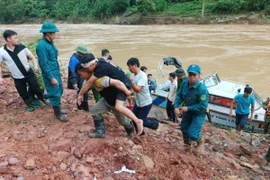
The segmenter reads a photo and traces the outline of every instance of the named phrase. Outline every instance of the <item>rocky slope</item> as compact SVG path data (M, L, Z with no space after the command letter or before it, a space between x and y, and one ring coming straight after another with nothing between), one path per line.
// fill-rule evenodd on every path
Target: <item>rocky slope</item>
M269 179L270 173L262 170L259 165L268 148L270 138L265 136L245 133L241 136L237 135L234 130L226 130L218 128L211 124L205 123L203 133L206 141L204 154L198 157L191 153L187 153L181 148L183 144L182 137L177 124L166 122L166 127L159 133L145 128L146 135L127 139L124 128L119 125L112 114L104 114L107 132L106 139L95 139L88 136L89 131L93 129L93 123L90 112L76 111L75 102L76 92L65 89L62 105L69 110L68 118L71 120L67 123L62 123L54 118L52 108L44 107L29 113L22 112L26 107L16 92L12 79L6 78L7 85L0 87L0 179L23 180L65 180L74 179L78 180L85 179L121 180L125 179L134 180L167 180L196 179L240 179L258 179L262 180ZM134 169L135 173L123 172L116 174L123 166L130 170ZM88 102L93 106L93 99Z

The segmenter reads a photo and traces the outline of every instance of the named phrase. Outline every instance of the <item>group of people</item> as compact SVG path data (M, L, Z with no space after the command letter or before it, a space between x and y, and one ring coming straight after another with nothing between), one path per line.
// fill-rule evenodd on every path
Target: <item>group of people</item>
M115 115L116 119L125 129L129 137L133 134L144 135L144 127L159 131L163 125L158 122L149 120L147 116L152 107L152 99L150 93L156 91L156 82L151 74L146 75L147 67L141 66L138 58L130 58L127 62L127 67L134 77L130 78L123 72L121 68L113 63L109 50L103 49L101 54L102 58L96 58L93 54L88 52L87 47L83 45L78 45L75 50L75 53L71 56L68 67L68 88L73 89L77 91L77 108L91 112L96 131L90 132L89 136L98 138L102 138L106 136L106 130L104 120L102 114L110 111ZM35 110L33 96L45 104L52 106L56 118L62 122L68 122L68 118L65 115L68 111L61 108L61 97L63 93L63 86L60 69L58 61L58 51L53 41L59 31L55 24L51 22L44 22L40 30L43 36L36 46L36 53L39 61L24 45L20 44L16 32L11 30L7 30L2 34L6 42L4 46L0 48L0 63L5 62L14 80L15 86L19 94L27 106L26 112L30 112ZM195 64L191 64L187 69L187 76L183 68L178 68L175 72L169 73L170 89L167 98L167 105L166 107L168 118L174 122L178 122L178 117L182 117L180 125L180 129L183 135L184 146L183 147L187 152L192 150L192 141L198 143L194 150L194 154L200 154L203 149L203 145L204 141L201 133L205 118L208 104L209 94L206 86L201 81L201 69L199 65ZM254 106L254 97L251 96L252 88L247 86L244 91L244 94L238 94L233 100L229 114L231 117L232 113L233 104L237 102L236 111L236 127L239 132L243 129L251 111L250 120L253 118ZM34 73L39 71L40 67L45 86L46 94L48 101L44 101L43 91L40 87ZM270 99L265 103L266 115L265 132L269 134L270 124ZM88 91L92 89L96 103L90 111L88 103ZM132 93L134 94L134 106L131 112L126 106L125 103ZM4 85L5 81L2 77L0 65L0 85ZM31 60L33 64L33 70L27 61ZM267 158L270 162L270 149ZM33 95L29 95L29 88Z

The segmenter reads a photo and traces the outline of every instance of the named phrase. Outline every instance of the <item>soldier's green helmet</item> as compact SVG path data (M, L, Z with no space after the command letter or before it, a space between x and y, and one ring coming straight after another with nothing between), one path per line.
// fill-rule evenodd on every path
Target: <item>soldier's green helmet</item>
M59 30L53 22L44 22L42 25L40 32L43 33L58 32L59 32Z

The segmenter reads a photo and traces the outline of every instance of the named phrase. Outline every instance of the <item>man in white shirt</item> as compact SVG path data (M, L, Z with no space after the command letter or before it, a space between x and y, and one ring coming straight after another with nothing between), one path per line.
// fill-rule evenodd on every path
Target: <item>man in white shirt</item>
M33 94L37 96L37 100L38 99L46 103L43 98L43 93L39 86L36 78L34 73L39 71L37 60L29 50L28 48L21 44L19 44L19 40L15 31L11 30L6 30L3 34L4 39L6 40L6 44L0 48L0 86L4 84L5 82L2 77L1 69L1 65L4 60L14 80L15 88L16 86L17 91L28 107L24 112L31 112L35 110L34 103L34 99L30 97L27 88L27 83ZM34 72L31 68L28 59L29 59L33 62Z
M176 76L173 72L171 73L169 73L169 78L168 78L171 82L169 92L166 98L167 100L166 110L169 121L170 120L174 122L178 122L178 120L176 116L175 117L174 108L174 101L176 96L177 88L177 81L175 80Z
M133 110L133 112L137 117L138 118L143 120L143 126L155 130L159 131L161 129L162 125L159 123L155 121L148 120L147 117L148 114L151 109L152 105L152 99L149 91L148 84L147 76L140 68L140 63L138 59L136 58L130 58L127 63L130 72L134 73L134 76L132 84L132 89L134 90L135 98L135 104ZM144 133L143 131L142 136Z

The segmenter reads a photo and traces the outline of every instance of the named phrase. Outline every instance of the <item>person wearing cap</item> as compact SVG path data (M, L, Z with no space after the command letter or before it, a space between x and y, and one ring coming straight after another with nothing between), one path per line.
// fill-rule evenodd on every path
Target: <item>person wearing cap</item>
M28 107L24 112L31 112L35 110L34 102L36 98L35 99L35 95L39 101L40 100L46 103L43 97L43 93L38 84L37 78L35 76L35 72L39 71L38 63L34 55L30 52L28 48L21 44L19 44L19 40L16 32L12 30L5 30L3 34L4 39L6 40L6 44L0 48L0 86L6 83L2 77L2 70L1 68L2 62L5 62L8 68L11 73L16 89L20 96ZM31 97L27 90L27 86L29 86L29 91L30 89L32 93ZM33 66L33 71L31 67L30 62L32 62ZM32 61L28 62L28 60L29 59Z
M244 94L237 94L234 98L230 105L229 116L232 117L232 110L236 103L236 107L235 112L236 118L235 122L237 131L238 131L239 135L241 135L242 131L240 130L244 129L245 126L247 122L248 118L249 117L249 120L251 122L253 118L254 110L255 99L254 96L251 95L252 91L252 88L247 85L244 89ZM250 112L250 108L251 106L251 110ZM250 114L250 118L249 115ZM251 115L250 113L251 112Z
M198 155L202 153L203 149L203 140L201 134L202 127L204 123L206 115L206 110L208 105L208 101L209 95L207 88L204 84L200 82L200 78L201 70L200 66L196 64L191 64L187 70L188 74L188 78L182 82L182 84L176 95L174 103L174 110L177 117L182 113L182 119L180 125L180 129L183 135L184 147L186 151L191 151L191 141L196 141L197 145L194 151L195 154Z
M58 51L53 41L56 37L56 32L60 32L56 26L53 22L44 22L41 27L40 32L43 33L43 36L36 46L36 53L38 57L38 61L41 69L43 78L47 92L47 95L50 103L54 110L54 115L55 113L56 118L62 122L67 122L69 119L62 114L67 113L67 111L61 109L61 97L63 93L63 86L62 82L60 69L58 61Z
M105 76L108 76L109 78L116 79L121 81L120 87L115 87L119 90L116 97L115 108L116 110L125 115L133 121L138 125L139 125L142 120L137 118L124 104L127 98L127 96L131 94L131 81L125 74L122 70L120 70L116 67L102 59L97 59L92 53L88 53L88 54L83 55L80 61L81 66L86 69L88 73L92 73L91 77L86 81L81 89L80 94L79 92L77 101L79 105L82 101L83 97L83 95L91 86L96 80ZM96 124L100 124L97 122L104 121L102 117L103 116L96 116L94 117L93 117L95 125ZM138 134L141 134L143 130L140 126L139 129Z
M76 51L71 57L68 66L68 73L67 88L71 89L75 89L79 93L84 81L84 79L80 78L76 72L75 72L77 64L79 64L79 57L80 59L83 55L88 53L87 47L84 45L78 45L75 50ZM83 96L83 101L80 107L77 103L77 106L78 110L83 110L89 112L88 97L88 93L85 93ZM91 87L95 101L98 102L101 98L100 94L96 91L94 87Z
M185 71L181 68L177 68L174 73L175 73L175 74L177 78L177 87L176 91L178 91L182 83L185 79L187 79Z

